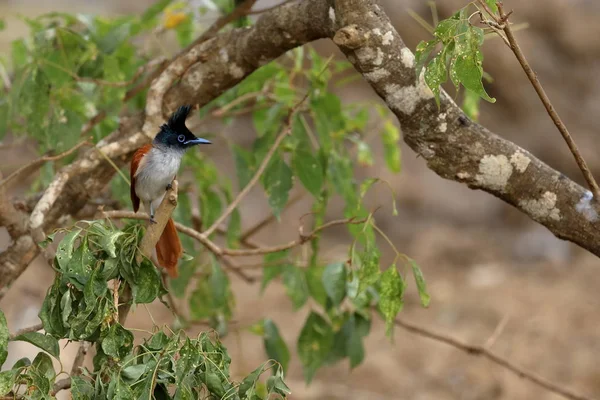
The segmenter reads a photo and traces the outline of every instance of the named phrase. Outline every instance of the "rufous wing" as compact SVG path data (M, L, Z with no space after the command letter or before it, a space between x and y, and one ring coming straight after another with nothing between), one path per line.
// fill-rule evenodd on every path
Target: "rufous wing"
M135 184L136 180L135 178L137 170L141 163L144 156L149 152L152 147L152 144L147 144L136 151L133 156L130 166L130 183L131 181L130 189L130 193L131 199L133 206L134 212L138 212L140 204L140 200L135 191Z
M173 220L169 219L161 236L156 245L156 252L159 265L165 268L171 278L176 278L178 275L177 264L183 252L183 249Z

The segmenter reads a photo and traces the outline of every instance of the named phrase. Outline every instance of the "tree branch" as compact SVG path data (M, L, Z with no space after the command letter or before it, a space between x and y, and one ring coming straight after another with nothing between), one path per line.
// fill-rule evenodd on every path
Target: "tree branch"
M558 385L532 372L517 366L505 358L497 355L484 346L467 344L451 337L438 333L432 331L426 328L404 321L400 319L395 319L394 324L414 334L439 342L446 344L462 351L470 355L483 357L495 364L511 372L521 378L529 381L544 389L571 400L592 400L592 398L578 394L572 391Z
M23 334L31 332L35 332L39 331L43 329L43 324L40 323L26 328L21 329L14 333L9 335L9 340L13 340L17 337Z
M576 162L584 177L593 195L595 202L600 201L600 188L594 178L588 166L573 139L566 126L556 111L538 78L536 74L531 67L519 45L515 37L510 24L507 20L512 11L506 14L501 3L498 3L498 7L500 18L497 22L499 23L506 36L510 49L512 50L539 97L552 121L558 129L574 157ZM490 16L494 17L493 12Z

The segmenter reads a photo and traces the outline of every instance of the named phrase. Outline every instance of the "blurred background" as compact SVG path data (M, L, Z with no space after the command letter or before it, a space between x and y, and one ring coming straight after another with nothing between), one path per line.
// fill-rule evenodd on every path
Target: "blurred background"
M420 262L433 299L428 309L421 308L412 281L401 318L474 344L483 344L498 330L492 351L546 378L592 396L600 396L600 336L599 259L585 251L557 239L546 230L496 198L437 177L403 142L402 173L393 176L380 164L359 170L362 177L377 176L390 181L397 195L399 217L392 217L388 190L382 185L367 197L368 207L383 206L377 222L400 250ZM321 369L310 386L305 385L299 360L293 356L286 381L292 390L292 399L559 399L493 364L397 328L393 342L386 338L382 321L376 321L366 341L366 359L360 366L351 371L347 363ZM517 37L555 106L572 133L595 176L600 178L600 166L597 118L600 107L600 2L589 0L505 0L505 8L516 10L512 21L529 24ZM480 122L497 134L515 142L579 183L583 183L577 166L514 57L500 39L486 40L484 68L495 80L487 88L489 94L497 99L497 104L482 103ZM295 312L280 282L271 285L261 297L258 285L251 286L231 275L236 304L233 326L224 341L233 360L232 373L242 377L266 359L261 339L245 329L266 315L275 320L292 350L308 309ZM19 15L35 16L51 10L108 15L142 12L152 1L0 0L0 15L6 20L6 30L0 33L0 53L7 54L12 40L26 34L26 26L15 17ZM40 257L28 268L0 303L12 331L38 323L39 308L55 273ZM431 11L427 0L381 0L382 5L409 48L432 36L408 13L410 9L431 23ZM305 196L286 211L281 224L272 223L255 237L263 243L275 244L296 237L298 217L310 210L311 200ZM13 142L9 136L0 146L0 170L5 176L36 155L35 143ZM214 121L200 128L223 135L243 145L250 144L255 135L248 120L240 119L227 128ZM246 228L270 213L263 190L256 188L242 206L242 222ZM360 78L338 90L344 102L381 102ZM342 228L325 233L327 256L333 259L346 255L349 237ZM235 175L234 165L226 143L203 148L227 174ZM27 343L10 343L7 367L22 357L35 355L38 351ZM442 19L466 4L466 0L439 0L436 7ZM152 328L147 312L140 306L127 321L129 327ZM159 303L149 308L158 324L172 321L170 312ZM314 43L321 54L342 56L328 40ZM68 344L61 354L67 371L78 346ZM8 235L0 227L0 252L8 245ZM12 194L24 193L32 182L23 182ZM264 0L257 2L256 10L277 2ZM333 206L327 218L340 217ZM381 154L379 143L373 142L374 154ZM371 118L371 129L379 129L376 118ZM386 254L383 262L391 262L391 254ZM192 334L203 328L190 329Z

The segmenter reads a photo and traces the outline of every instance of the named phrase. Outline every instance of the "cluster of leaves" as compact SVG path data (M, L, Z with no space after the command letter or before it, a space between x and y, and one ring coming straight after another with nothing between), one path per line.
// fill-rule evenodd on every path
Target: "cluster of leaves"
M297 106L309 90L306 101L292 119L291 132L276 151L260 180L272 212L280 219L294 184L299 183L313 198L311 230L323 224L330 201L337 196L344 202L344 215L362 222L347 225L352 239L346 260L323 263L319 238L312 239L307 258L290 251L265 255L261 292L272 280L281 278L295 311L313 301L316 305L306 319L295 344L308 382L321 367L347 358L353 368L364 360L363 338L369 333L374 310L385 318L390 335L394 319L402 307L407 273L398 269L407 265L414 275L424 307L429 300L422 274L414 261L396 251L397 258L382 272L374 218L362 203L367 192L378 180L374 178L358 181L354 167L374 165L367 106L343 103L329 85L332 79L347 71L351 64L324 59L310 47L296 49L281 61L269 63L201 110L201 118L226 109L224 122L231 122L235 115L250 114L256 137L249 149L232 143L231 150L236 166L237 187L246 187L284 126L291 108ZM57 276L45 300L40 315L47 335L37 334L55 341L62 338L95 342L98 351L93 372L73 380L74 392L83 397L104 394L128 399L177 384L177 398L197 398L195 390L206 390L217 397L259 398L273 391L283 395L287 390L281 378L290 361L290 351L274 321L267 318L256 323L251 330L262 337L268 356L279 363L276 369L265 363L237 387L229 381L228 360L221 345L202 336L195 341L158 332L134 350L132 334L115 320L116 309L107 281L117 278L132 287L134 303L150 303L166 292L158 273L147 259L138 264L134 257L141 230L139 224L130 224L120 230L105 222L90 221L64 231L54 263ZM94 137L99 140L116 127L127 85L105 85L101 83L128 81L148 58L138 52L130 39L159 25L163 14L165 27L174 29L182 47L193 40L192 18L195 11L167 1L160 1L141 16L110 19L55 14L28 21L34 37L13 43L13 62L16 84L8 99L0 101L0 122L3 111L8 117L9 129L19 134L19 121L33 119L31 127L21 130L40 142L40 149L64 150L78 140L83 123L101 109L110 116L93 130ZM216 258L202 254L204 250L187 236L180 236L187 254L193 256L181 263L179 278L170 281L170 289L175 296L189 300L191 320L208 320L220 334L225 334L235 301L228 276ZM183 183L174 219L193 227L192 210L197 202L204 228L211 225L233 199L233 183L201 152L187 152L183 165L192 172L195 198ZM378 108L376 133L382 142L385 164L392 173L401 171L400 133L387 109ZM241 216L237 209L230 216L226 233L227 247L241 247ZM129 186L117 175L111 184L113 196L127 206ZM263 389L256 385L258 376L267 369L274 372ZM142 91L128 106L141 108L146 94ZM233 7L233 1L225 0L216 3L221 8ZM25 379L11 374L11 386ZM183 368L184 352L194 359ZM55 125L73 123L70 129Z
M283 370L279 364L268 361L253 371L239 383L230 379L230 359L227 350L217 338L213 338L207 333L202 333L196 338L189 338L181 332L166 334L161 330L152 333L138 346L133 346L133 334L118 323L114 323L108 329L102 341L98 343L93 372L84 369L82 375L71 376L71 391L73 400L89 400L103 398L127 400L143 398L158 398L179 400L204 398L208 397L256 400L266 398L273 394L285 396L291 392L283 380ZM12 368L0 373L0 395L19 394L21 398L34 400L50 398L55 382L60 375L56 373L50 355L59 358L59 349L56 337L30 331L11 340L26 341L45 351L37 354L33 361L23 358L17 361ZM0 365L6 360L6 350L8 343L8 328L4 315L0 310ZM263 384L260 380L261 374L270 370L274 372Z
M165 293L158 270L147 259L138 265L135 257L141 233L140 225L130 224L121 231L102 221L80 222L86 227L75 227L57 233L66 233L59 243L54 261L57 272L54 283L49 290L39 315L46 333L30 332L21 334L11 340L28 342L47 352L38 354L32 362L25 358L17 361L11 369L0 373L0 396L10 393L23 393L19 389L23 384L25 388L24 397L30 399L47 399L58 377L49 354L58 359L60 355L58 339L93 342L97 346L93 372L85 371L83 376L72 376L72 393L74 399L112 398L119 399L150 398L161 394L162 398L193 399L208 395L238 399L260 399L274 393L284 396L290 392L283 380L283 371L278 364L267 362L253 372L239 384L231 381L229 367L231 361L224 346L204 332L197 339L191 339L180 333L168 335L162 331L154 332L134 349L134 335L117 321L113 296L107 281L116 280L131 285L133 303L150 303ZM6 360L9 335L5 317L0 311L0 365ZM260 374L269 370L274 370L264 386L259 383ZM168 394L171 388L177 388L173 397ZM120 284L121 292L126 285Z
M474 14L469 14L470 10L479 6L473 1L446 20L440 21L433 33L434 39L427 41L421 41L416 48L416 72L418 77L425 66L424 80L435 96L439 105L440 87L447 81L448 75L458 92L461 84L466 90L464 106L469 115L477 114L477 105L475 99L481 98L489 102L495 103L495 99L490 97L485 90L482 80L484 76L483 66L483 56L481 49L484 39L484 30L479 27L472 25L470 20ZM485 0L492 10L496 10L496 0ZM430 60L430 56L439 48L438 52Z
M83 221L79 223L85 227L72 227L59 243L54 261L54 267L57 273L55 279L46 296L39 315L46 332L56 337L76 340L97 341L105 335L116 312L112 291L106 282L118 278L128 283L132 289L133 303L150 303L165 292L159 272L149 260L144 259L139 265L136 259L137 244L141 237L141 229L139 224L130 224L120 231L105 221ZM49 237L48 241L52 241L59 231ZM125 284L119 290L124 290Z

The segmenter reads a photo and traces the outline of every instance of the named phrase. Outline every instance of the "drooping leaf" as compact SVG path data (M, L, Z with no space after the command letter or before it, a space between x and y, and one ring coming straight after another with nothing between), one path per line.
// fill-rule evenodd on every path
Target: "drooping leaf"
M75 228L67 234L65 236L58 245L56 253L56 258L61 269L66 269L68 264L71 259L73 255L74 248L74 244L77 238L82 229L80 228Z
M132 291L134 303L150 303L154 301L159 294L161 283L161 279L159 273L152 263L148 259L144 259L138 269L137 281L135 285L133 285Z
M261 294L267 286L272 280L281 275L285 266L289 264L285 261L288 256L289 252L287 250L282 252L269 253L265 255L264 260L265 267L263 269L263 275L261 283Z
M376 283L380 276L379 259L380 255L378 249L372 246L368 246L360 256L361 264L358 272L359 286L358 291L363 292L367 287Z
M277 327L271 319L266 319L263 321L264 337L263 335L264 344L267 354L270 358L275 360L281 364L284 370L287 370L290 358L289 350L285 342L281 336Z
M397 270L396 265L391 265L386 271L382 273L381 278L380 299L379 306L384 316L386 323L386 333L391 336L395 317L401 309L403 304L403 298L404 284Z
M429 304L431 299L426 287L426 283L421 270L414 259L409 259L414 277L416 282L421 302L423 307L427 307Z
M282 158L278 155L274 155L263 176L263 182L265 190L269 197L269 203L275 215L279 220L280 214L287 202L292 185L292 171Z
M297 310L305 304L308 299L308 289L303 271L298 267L291 265L286 265L283 270L283 282L288 296L292 301L294 309Z
M284 368L278 367L275 374L269 377L267 381L267 390L268 394L277 394L284 397L288 396L291 392L290 388L286 385L283 379Z
M310 383L316 371L323 365L332 346L334 337L331 325L320 315L313 311L309 315L299 335L297 346L298 355L303 366L304 374L306 382Z
M322 278L323 285L328 296L332 301L334 306L339 305L345 297L347 274L345 263L340 262L336 263L330 264L325 268Z
M17 336L11 340L18 341L24 341L29 343L47 352L53 356L58 359L60 355L59 345L57 340L54 337L37 332L27 332Z
M6 396L12 389L14 385L17 371L13 369L14 370L9 370L0 372L0 396Z
M436 56L429 62L425 71L424 79L429 88L431 89L434 94L436 102L439 108L440 102L440 89L441 85L447 81L447 71L445 57L445 52L443 51L438 55Z
M94 388L90 382L82 377L77 375L71 376L71 394L73 400L92 400L94 397Z
M0 367L4 363L7 357L7 348L10 334L8 328L7 321L3 312L0 309Z
M485 0L489 8L495 13L497 13L498 12L497 1L498 0Z
M117 360L122 359L128 355L132 351L134 337L132 333L124 328L121 324L115 323L110 328L106 337L102 340L101 345L103 352Z
M265 365L263 364L252 372L242 380L238 389L238 393L241 399L253 399L256 391L256 386L261 375L265 369Z
M384 125L382 136L382 140L384 148L384 157L389 170L395 173L399 173L401 169L401 156L399 143L400 135L398 128L389 120Z
M432 40L430 41L422 41L417 45L415 53L415 68L416 76L419 77L421 73L422 69L438 42L438 40Z
M246 186L252 177L253 173L253 163L252 154L248 151L244 149L239 146L234 144L232 147L236 168L238 183L240 190Z
M309 267L305 269L306 280L310 296L318 303L325 308L328 296L323 283L323 275L326 268L316 265Z
M313 151L304 147L300 147L294 151L292 159L292 168L306 189L317 198L320 194L321 188L323 184L323 177L324 179L323 168L319 159L313 155Z

